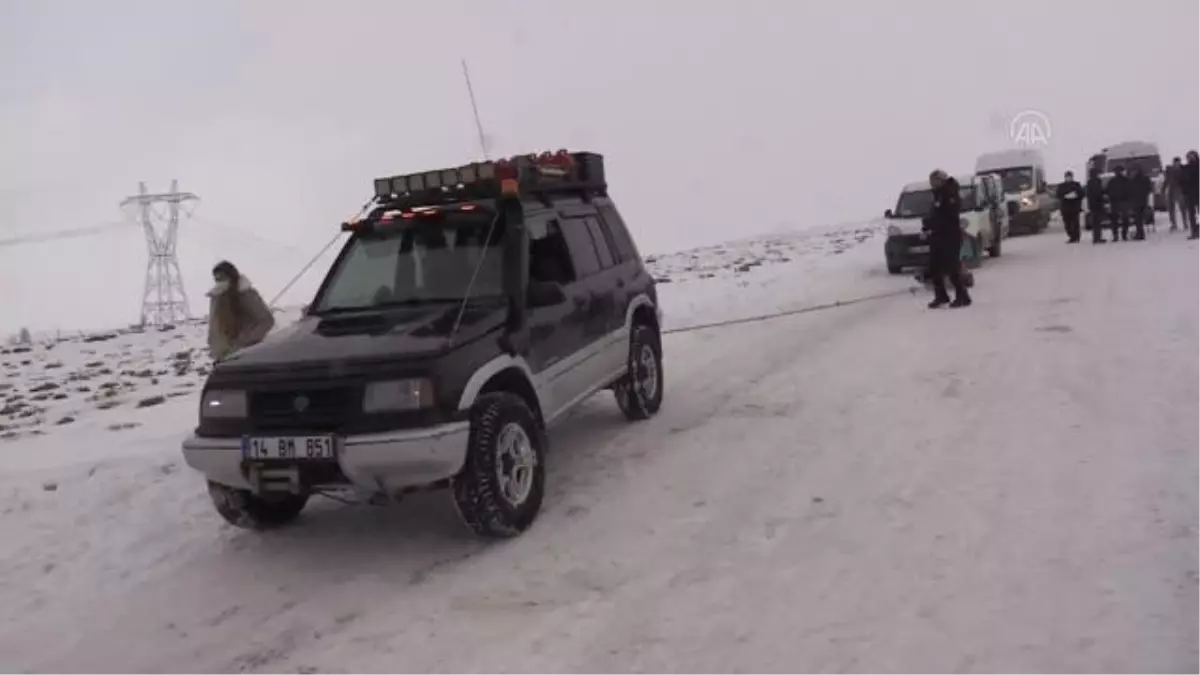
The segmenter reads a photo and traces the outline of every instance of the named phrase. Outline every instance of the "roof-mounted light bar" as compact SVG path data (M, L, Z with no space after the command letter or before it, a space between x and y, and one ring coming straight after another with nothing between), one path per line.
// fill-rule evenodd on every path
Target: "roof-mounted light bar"
M574 153L565 150L513 156L509 158L420 173L376 178L374 182L374 195L379 202L402 201L414 203L434 203L549 190L581 188L605 189L602 155L584 152Z

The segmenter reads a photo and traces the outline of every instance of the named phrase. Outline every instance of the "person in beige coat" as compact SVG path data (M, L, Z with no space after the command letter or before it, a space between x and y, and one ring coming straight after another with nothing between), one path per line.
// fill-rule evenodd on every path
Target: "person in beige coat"
M208 347L214 361L221 361L237 350L260 343L274 327L274 317L261 296L235 266L227 261L220 261L212 270L215 285L207 294L210 300Z

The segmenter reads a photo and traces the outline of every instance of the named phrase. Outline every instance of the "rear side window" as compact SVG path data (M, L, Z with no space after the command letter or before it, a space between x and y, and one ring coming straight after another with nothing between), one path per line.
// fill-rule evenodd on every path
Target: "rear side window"
M610 204L604 204L599 206L598 210L606 225L612 242L615 248L615 258L620 262L635 260L639 257L637 249L623 221L614 206Z
M616 262L614 254L610 249L608 237L606 236L600 223L596 218L589 217L585 219L587 230L591 237L597 253L601 269L607 269L613 266Z
M577 279L582 279L596 273L601 269L600 260L595 246L584 219L580 218L563 219L562 232L566 241Z
M534 281L549 282L568 285L577 279L570 253L560 226L556 220L551 219L547 221L530 221L530 279Z

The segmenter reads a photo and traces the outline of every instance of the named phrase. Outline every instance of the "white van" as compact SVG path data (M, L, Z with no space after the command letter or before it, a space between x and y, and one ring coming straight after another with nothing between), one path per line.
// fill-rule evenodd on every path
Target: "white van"
M976 175L995 174L1000 178L1007 202L1006 209L1011 219L1012 232L1038 233L1049 225L1052 202L1047 183L1044 160L1040 151L1036 149L1012 149L979 155L976 164Z
M1004 195L1000 177L996 175L964 175L954 177L959 182L961 203L960 227L973 241L973 253L967 267L975 267L981 264L984 250L994 257L1001 256L1001 241L1009 235L1009 217L1004 205ZM925 267L929 260L929 242L921 235L923 220L932 210L933 196L931 187L927 179L905 185L900 194L895 209L886 209L884 216L888 224L885 255L888 271L893 274L900 274L905 267Z
M1164 191L1163 163L1157 145L1153 143L1141 141L1126 141L1104 148L1089 161L1089 168L1095 167L1099 169L1105 182L1113 173L1117 166L1124 166L1128 176L1132 167L1137 166L1151 179L1154 189L1152 196L1153 209L1162 211L1166 211L1166 197Z

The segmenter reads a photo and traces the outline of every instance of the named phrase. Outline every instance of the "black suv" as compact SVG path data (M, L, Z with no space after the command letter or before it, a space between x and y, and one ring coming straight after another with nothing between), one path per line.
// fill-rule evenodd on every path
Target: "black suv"
M548 427L598 390L611 389L623 413L633 421L656 414L663 398L662 346L656 288L607 190L602 155L561 151L375 180L375 197L360 217L341 227L351 235L300 320L216 365L203 388L198 428L182 445L187 464L205 475L217 512L232 524L257 529L293 521L313 494L351 489L377 500L432 487L450 487L463 521L480 536L515 536L536 518L543 498Z

